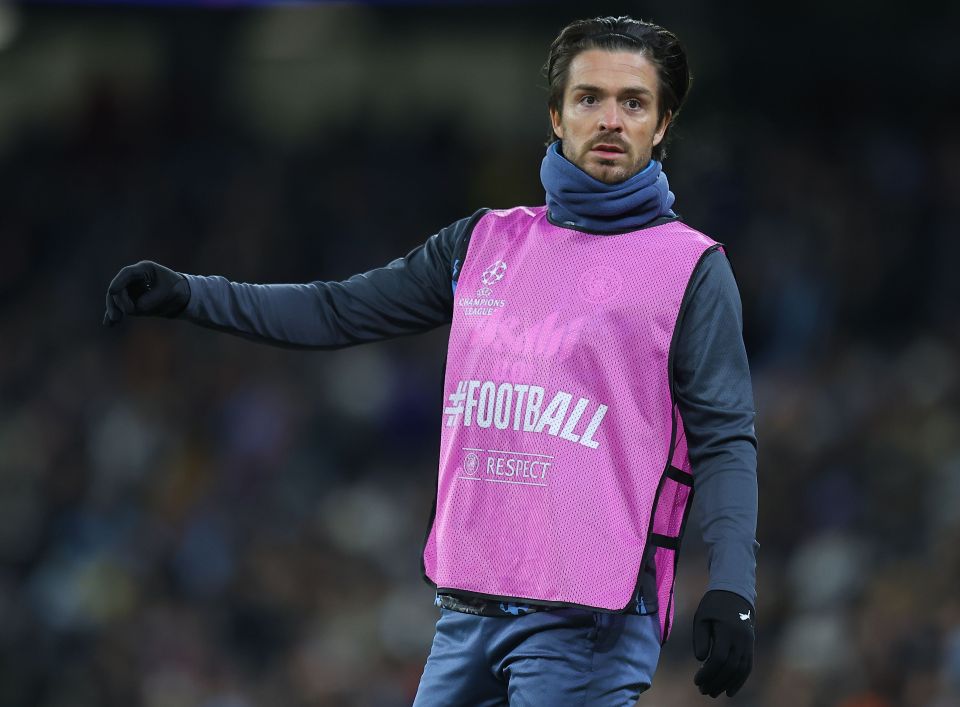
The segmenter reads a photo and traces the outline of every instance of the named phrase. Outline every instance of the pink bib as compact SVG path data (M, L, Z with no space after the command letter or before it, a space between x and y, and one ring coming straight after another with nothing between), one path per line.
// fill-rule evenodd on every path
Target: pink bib
M671 616L675 557L692 493L692 479L682 425L672 397L670 363L674 333L688 283L700 259L718 244L678 221L619 235L594 235L551 225L543 208L518 208L484 214L474 229L456 290L445 377L445 402L435 516L423 553L425 573L438 589L502 599L620 611L627 609L638 584L646 545L655 544L659 609L663 641L667 638Z

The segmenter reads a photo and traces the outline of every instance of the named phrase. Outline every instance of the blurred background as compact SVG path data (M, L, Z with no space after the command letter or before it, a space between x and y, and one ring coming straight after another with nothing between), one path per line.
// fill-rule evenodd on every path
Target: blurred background
M434 494L446 331L331 353L274 349L178 322L140 319L110 330L100 326L106 285L122 265L148 258L182 271L260 283L338 279L384 264L475 209L544 203L538 173L547 131L542 65L550 41L567 22L585 15L630 13L674 29L688 48L696 80L664 165L685 221L726 243L742 292L757 404L761 487L758 648L753 677L731 704L754 707L947 707L960 705L960 334L957 314L960 250L960 4L915 2L893 14L865 1L797 4L684 2L250 6L212 1L144 6L0 2L0 704L19 707L331 705L393 707L412 702L438 614L419 570L419 553ZM682 707L708 703L695 691L689 626L707 576L695 513L679 567L677 626L643 706Z

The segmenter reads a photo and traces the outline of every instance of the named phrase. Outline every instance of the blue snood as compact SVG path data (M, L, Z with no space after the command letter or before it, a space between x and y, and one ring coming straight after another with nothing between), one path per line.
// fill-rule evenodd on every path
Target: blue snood
M620 183L607 184L592 177L562 155L558 140L549 146L541 166L541 180L546 192L546 200L550 216L555 223L595 232L621 232L637 229L662 216L676 216L671 208L675 200L660 162L653 160L639 173Z

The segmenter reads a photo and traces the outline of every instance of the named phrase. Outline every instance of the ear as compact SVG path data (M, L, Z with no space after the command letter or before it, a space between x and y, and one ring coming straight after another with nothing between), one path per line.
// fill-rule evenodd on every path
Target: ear
M661 124L658 128L654 136L652 145L656 146L660 144L672 119L672 111L668 111L665 115Z
M561 122L561 116L559 111L551 107L549 110L550 118L554 134L560 139L563 140L563 132Z

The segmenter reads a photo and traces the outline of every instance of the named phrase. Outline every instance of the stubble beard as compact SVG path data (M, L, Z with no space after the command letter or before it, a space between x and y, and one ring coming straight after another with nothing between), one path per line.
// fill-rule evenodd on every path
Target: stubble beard
M626 181L641 171L649 163L650 157L645 160L635 160L625 164L620 164L613 160L599 160L591 155L590 144L584 146L574 163L582 170L592 177L605 184L612 185ZM628 152L624 155L629 157L632 152Z
M628 167L617 165L615 162L607 160L591 160L589 166L581 166L582 169L599 181L609 185L615 184L625 181L639 170L635 170L631 174Z

